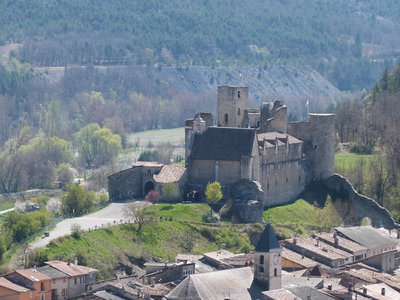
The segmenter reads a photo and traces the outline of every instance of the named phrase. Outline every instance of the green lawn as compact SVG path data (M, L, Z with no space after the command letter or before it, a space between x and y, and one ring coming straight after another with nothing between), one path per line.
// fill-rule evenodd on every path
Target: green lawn
M149 209L155 209L156 216L161 216L164 218L172 218L177 219L181 221L185 221L202 222L205 215L209 215L210 209L209 205L205 203L193 203L191 204L159 204L154 207L150 207Z
M0 211L6 210L14 207L15 205L15 200L7 200L1 199L0 202Z
M361 160L365 160L365 161L369 160L374 159L378 156L376 155L366 155L360 154L350 153L340 152L342 153L337 153L335 156L335 165L338 169L349 168L350 166L354 166L356 164L360 163Z
M57 258L72 259L76 256L81 259L87 265L99 269L99 278L109 278L115 273L114 266L119 263L128 265L134 261L154 259L160 261L173 261L178 253L189 253L200 254L205 252L218 250L221 244L226 244L228 249L235 252L250 251L252 246L246 233L239 232L230 225L225 225L217 227L213 227L206 224L202 225L195 225L174 221L163 221L149 224L143 227L143 232L139 235L136 231L136 225L130 224L115 226L83 234L78 238L67 237L51 242L49 246L40 252L41 260L49 260Z
M319 208L302 199L300 199L291 204L270 208L264 211L264 219L269 220L271 224L275 225L274 227L279 235L285 238L291 236L294 234L306 234L319 229L326 230L340 225L340 219L331 201L327 201L325 207Z
M156 144L162 142L169 142L175 145L180 145L184 144L184 130L183 126L178 128L168 129L152 130L134 133L127 136L128 143L134 145L139 139L139 146L143 147L147 146L150 142Z

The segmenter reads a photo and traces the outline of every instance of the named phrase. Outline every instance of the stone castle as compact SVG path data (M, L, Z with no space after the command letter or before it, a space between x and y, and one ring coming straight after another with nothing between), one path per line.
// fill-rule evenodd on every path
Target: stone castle
M305 188L312 181L322 181L334 174L335 134L335 114L308 114L308 121L288 123L287 118L287 108L280 100L273 103L262 103L258 109L249 109L248 88L228 86L218 86L217 126L213 126L214 122L211 113L197 113L193 119L187 120L185 124L185 134L187 179L186 186L193 190L203 191L208 182L219 181L226 191L233 191L243 184L244 191L237 193L233 196L246 199L246 187L252 182L258 186L260 193L257 200L262 200L263 207L283 204L294 200Z
M308 121L291 123L287 123L287 108L280 100L273 103L262 103L258 109L249 108L248 87L218 86L218 98L216 127L212 114L200 112L185 122L185 146L186 168L180 168L151 163L136 162L131 168L109 176L109 189L110 199L114 201L143 197L151 189L162 190L162 186L167 182L173 182L177 184L184 198L194 194L201 196L208 182L219 181L223 187L225 196L242 200L258 200L263 207L287 203L295 199L311 181L323 180L334 174L335 128L335 114L308 114Z

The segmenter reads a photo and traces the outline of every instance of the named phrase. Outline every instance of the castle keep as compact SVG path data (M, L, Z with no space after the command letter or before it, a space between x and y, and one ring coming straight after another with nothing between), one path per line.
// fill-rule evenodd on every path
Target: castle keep
M174 170L174 176L162 176L164 181L157 180L161 173L171 174L164 165L135 163L131 168L109 176L109 189L110 199L114 201L142 197L151 189L158 189L161 193L163 184L170 181L176 183L184 197L195 191L202 193L209 182L219 181L223 187L225 196L241 200L258 200L260 207L284 204L295 199L311 181L323 180L334 174L335 126L335 114L309 114L306 122L287 123L287 108L280 100L273 103L262 103L259 108L249 108L248 87L218 86L217 119L215 123L211 113L200 112L185 122L185 145L186 169Z
M287 108L280 100L273 103L264 103L257 109L248 109L248 87L218 86L218 99L217 126L213 127L212 116L208 113L197 113L193 119L186 120L185 128L187 179L187 184L191 189L203 190L208 182L219 181L227 190L245 181L256 182L261 186L263 206L277 205L289 202L297 197L311 181L323 180L334 174L335 128L335 114L309 114L306 122L287 123Z

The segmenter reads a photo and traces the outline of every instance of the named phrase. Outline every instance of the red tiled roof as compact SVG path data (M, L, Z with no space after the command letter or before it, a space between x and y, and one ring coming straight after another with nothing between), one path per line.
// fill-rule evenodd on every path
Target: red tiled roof
M70 276L77 276L86 275L92 272L97 272L97 270L95 269L74 264L61 261L51 261L47 262L44 262L48 265L60 271L65 273Z
M155 181L160 183L164 183L177 182L180 180L184 173L186 169L186 168L182 166L170 165L164 165L159 174L155 175L154 176Z
M0 277L0 286L5 288L11 290L21 293L25 292L29 292L29 290L21 286L15 284L3 277Z
M46 275L41 273L34 269L24 269L22 270L15 270L15 272L34 282L47 280L51 280L51 278L50 277Z

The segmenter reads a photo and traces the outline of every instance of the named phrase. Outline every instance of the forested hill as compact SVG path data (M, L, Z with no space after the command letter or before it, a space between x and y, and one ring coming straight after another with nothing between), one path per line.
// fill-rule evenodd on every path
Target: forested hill
M270 0L225 0L215 1L173 0L167 1L145 0L103 0L91 1L69 0L15 0L0 2L0 41L4 44L11 42L24 43L17 56L23 61L38 66L62 66L68 64L138 64L205 65L212 66L225 65L287 63L301 63L310 65L342 89L360 89L373 83L386 65L390 65L399 54L400 28L400 2L396 0L379 1L371 0Z

